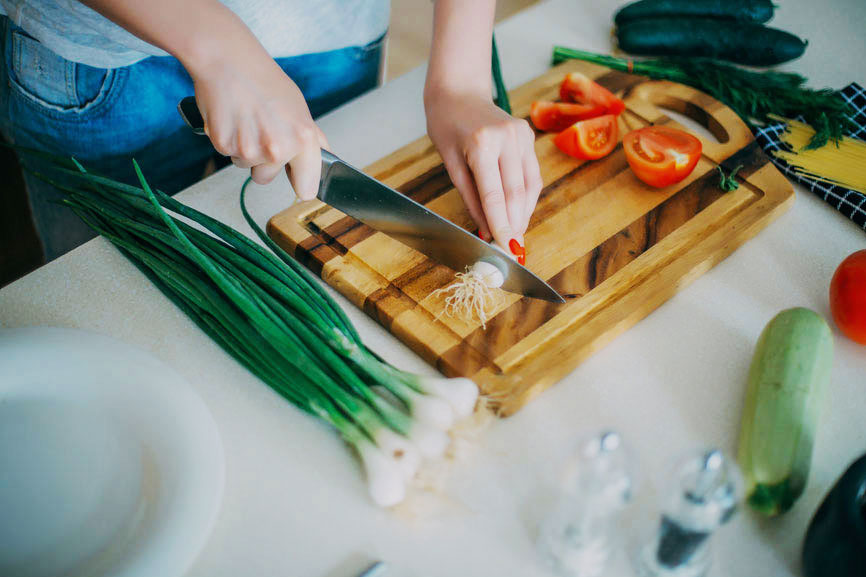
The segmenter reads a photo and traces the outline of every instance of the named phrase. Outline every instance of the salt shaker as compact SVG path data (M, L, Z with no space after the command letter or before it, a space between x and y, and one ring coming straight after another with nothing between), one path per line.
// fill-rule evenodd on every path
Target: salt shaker
M654 538L640 550L637 561L638 573L643 577L703 577L710 567L709 542L711 534L733 517L742 496L742 479L737 465L718 450L709 450L690 458L680 466L676 474L670 495L663 506L660 523Z
M562 486L555 507L541 525L538 543L538 550L543 559L561 575L569 577L596 577L602 573L610 556L614 540L617 515L631 499L633 481L629 469L629 462L620 437L616 432L602 432L581 443L576 454L566 468Z

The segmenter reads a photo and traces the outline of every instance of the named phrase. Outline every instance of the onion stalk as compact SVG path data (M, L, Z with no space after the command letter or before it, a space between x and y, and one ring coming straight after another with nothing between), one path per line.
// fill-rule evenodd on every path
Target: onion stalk
M309 272L270 240L249 214L245 206L246 182L240 194L243 216L270 251L226 225L150 187L136 162L132 160L141 186L137 187L92 174L76 161L56 160L52 175L38 175L65 193L63 201L97 232L115 245L137 268L219 346L289 402L332 426L361 458L372 500L381 507L399 504L424 460L443 456L451 443L448 432L457 421L471 415L479 393L476 386L466 379L427 378L407 373L388 364L365 346L345 314ZM179 217L195 222L195 227Z

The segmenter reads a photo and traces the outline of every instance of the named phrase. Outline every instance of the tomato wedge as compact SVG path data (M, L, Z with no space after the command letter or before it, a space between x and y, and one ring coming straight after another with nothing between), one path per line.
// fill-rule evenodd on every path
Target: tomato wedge
M559 132L579 121L599 116L605 113L603 106L572 103L566 103L543 101L536 101L531 104L531 119L534 126L541 131Z
M654 187L664 187L681 181L693 171L701 155L702 147L700 140L685 131L670 127L658 125L645 127L628 133L622 141L628 163L635 175L643 182Z
M565 102L574 102L589 105L602 106L607 113L617 115L623 112L625 108L624 102L608 90L581 73L568 73L560 86L560 99Z
M557 135L553 142L563 152L576 158L592 160L604 157L616 147L618 133L617 116L610 114L577 122Z

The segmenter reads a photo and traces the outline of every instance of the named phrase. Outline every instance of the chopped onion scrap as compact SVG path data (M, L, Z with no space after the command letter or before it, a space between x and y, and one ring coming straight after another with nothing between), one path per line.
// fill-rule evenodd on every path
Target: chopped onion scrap
M448 286L434 291L432 295L441 294L447 295L445 299L445 314L470 322L476 318L481 322L482 328L486 328L486 324L489 319L489 311L499 303L501 296L500 292L496 290L504 284L504 276L497 266L485 261L479 261L462 273L458 272L455 276L455 282Z

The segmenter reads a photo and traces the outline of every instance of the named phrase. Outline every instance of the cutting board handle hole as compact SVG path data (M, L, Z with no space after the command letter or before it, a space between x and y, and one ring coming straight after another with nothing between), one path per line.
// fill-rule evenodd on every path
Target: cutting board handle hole
M709 113L693 103L670 96L660 95L653 95L652 101L665 115L680 124L700 138L708 142L719 144L723 144L729 141L729 135L726 129Z

